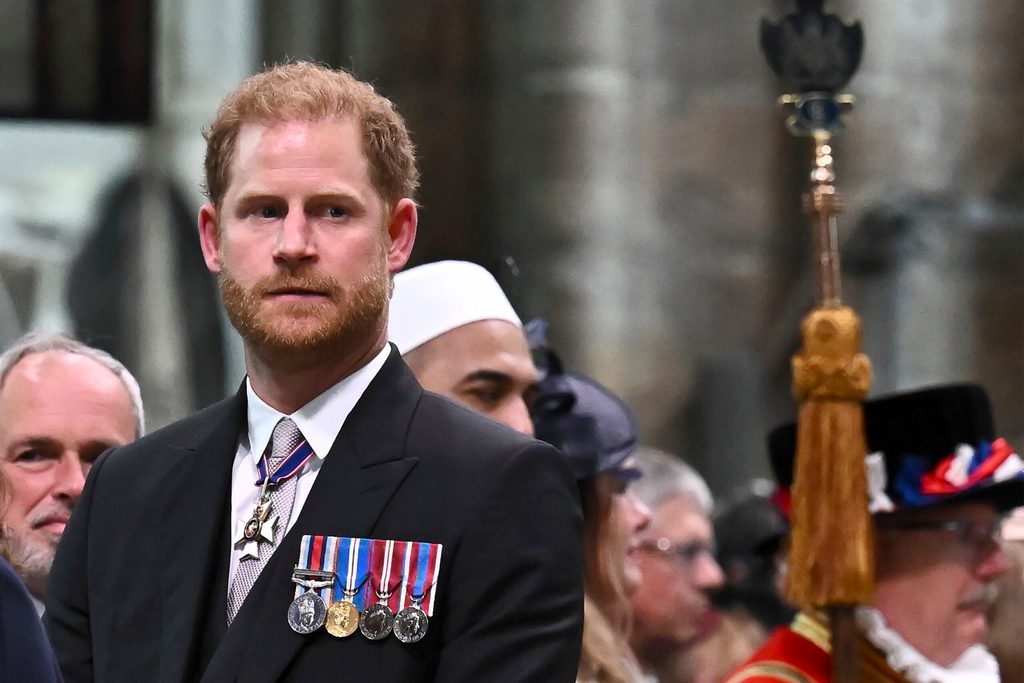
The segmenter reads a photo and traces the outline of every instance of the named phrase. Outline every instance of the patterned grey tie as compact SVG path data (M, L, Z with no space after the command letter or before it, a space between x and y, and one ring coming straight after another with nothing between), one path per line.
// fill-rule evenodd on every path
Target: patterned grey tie
M263 568L285 535L295 497L298 476L292 476L271 489L270 498L272 515L276 514L278 519L274 529L273 543L260 543L258 547L258 558L249 558L241 560L228 594L227 605L227 623L231 624ZM273 431L270 446L270 455L268 467L268 475L274 473L282 462L305 441L296 424L289 418L285 417L278 422Z

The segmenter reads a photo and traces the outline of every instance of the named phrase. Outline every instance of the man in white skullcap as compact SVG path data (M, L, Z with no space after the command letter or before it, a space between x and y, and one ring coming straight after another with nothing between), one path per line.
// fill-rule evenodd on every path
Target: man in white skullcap
M519 318L493 276L479 265L462 261L441 261L420 266L397 274L394 278L394 291L390 307L389 336L424 388L448 397L518 431L532 435L533 429L528 410L528 403L538 377Z

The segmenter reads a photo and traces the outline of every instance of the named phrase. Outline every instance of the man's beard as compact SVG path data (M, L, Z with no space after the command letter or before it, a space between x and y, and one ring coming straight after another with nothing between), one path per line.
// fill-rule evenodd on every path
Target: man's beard
M225 269L220 274L218 280L228 318L254 353L266 361L313 363L327 360L371 337L377 329L383 327L383 316L390 293L390 278L382 253L379 266L348 292L334 277L307 272L281 273L261 279L251 289L246 289ZM260 310L266 294L289 289L312 291L324 294L324 298L310 302L282 303L275 304L272 311Z
M4 527L1 544L3 553L31 593L39 599L43 597L47 580L51 571L56 550L56 540L52 543L35 538L18 536L11 533L10 528Z

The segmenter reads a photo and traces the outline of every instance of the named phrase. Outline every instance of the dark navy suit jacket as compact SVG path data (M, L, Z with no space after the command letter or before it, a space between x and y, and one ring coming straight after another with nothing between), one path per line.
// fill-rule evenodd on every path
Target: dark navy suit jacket
M137 683L319 681L484 683L573 683L576 675L582 629L581 517L575 485L563 456L548 445L529 439L421 388L393 347L389 358L347 418L293 526L263 570L230 628L225 628L226 576L230 548L228 503L232 466L240 431L246 428L245 392L124 447L106 453L95 464L61 542L48 588L46 624L67 682ZM442 543L445 547L435 590L434 612L425 640L407 646L394 637L372 642L358 634L340 641L323 630L304 636L290 630L285 616L295 588L290 578L304 533Z
M35 608L23 583L8 563L0 557L0 683L42 683L57 682L61 680L54 654L47 640Z

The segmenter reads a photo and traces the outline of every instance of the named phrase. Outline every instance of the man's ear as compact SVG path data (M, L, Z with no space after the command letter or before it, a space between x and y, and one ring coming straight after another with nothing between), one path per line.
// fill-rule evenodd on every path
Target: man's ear
M415 241L418 217L416 205L410 198L402 198L396 204L392 212L387 231L389 240L387 255L389 272L393 274L399 272L409 260Z
M211 272L216 274L221 271L220 237L217 210L213 204L208 202L199 209L198 223L200 243L206 265Z

